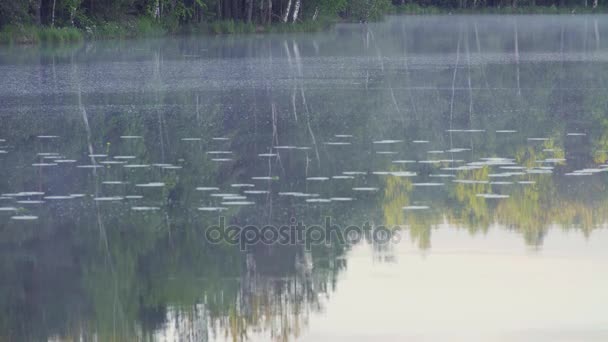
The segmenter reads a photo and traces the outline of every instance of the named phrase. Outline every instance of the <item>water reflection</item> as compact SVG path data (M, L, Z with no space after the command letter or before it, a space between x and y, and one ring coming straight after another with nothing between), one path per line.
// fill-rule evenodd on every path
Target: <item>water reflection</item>
M604 16L568 17L438 17L393 18L382 24L340 25L328 33L89 43L60 51L17 47L0 51L0 121L0 247L2 279L0 283L0 340L79 339L109 340L158 339L221 340L320 338L330 337L308 323L322 321L334 294L349 263L362 264L348 245L323 245L306 252L303 246L257 246L245 254L229 244L213 245L204 240L204 230L224 216L230 224L284 225L292 218L319 225L327 215L343 227L368 223L401 229L424 255L434 255L436 235L462 233L487 236L489 254L497 241L515 236L538 252L552 233L562 237L561 229L586 238L607 223L606 181L608 140L604 77L607 55L601 45L608 21ZM403 246L375 246L369 259L394 264ZM380 304L392 299L372 295ZM513 269L510 277L524 277ZM386 280L389 287L400 283Z

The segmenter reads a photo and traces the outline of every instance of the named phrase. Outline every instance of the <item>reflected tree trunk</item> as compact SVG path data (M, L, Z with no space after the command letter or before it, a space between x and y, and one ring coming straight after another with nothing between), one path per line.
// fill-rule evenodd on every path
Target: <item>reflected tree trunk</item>
M519 55L518 38L518 30L517 21L515 21L514 32L515 55L516 71L517 91L518 95L521 96L520 79Z
M598 20L596 19L594 19L594 30L595 40L596 50L599 50L600 48L600 38L598 24Z
M51 19L51 27L54 27L55 21L55 16L56 0L53 0L52 4Z

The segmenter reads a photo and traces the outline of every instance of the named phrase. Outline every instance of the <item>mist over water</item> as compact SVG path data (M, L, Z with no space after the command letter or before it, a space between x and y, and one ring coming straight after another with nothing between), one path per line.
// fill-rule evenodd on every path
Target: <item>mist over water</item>
M235 341L300 340L304 341L503 340L607 340L608 277L605 273L608 212L608 16L430 16L390 17L376 24L338 24L327 32L168 38L160 40L99 41L64 47L0 47L0 340L18 341L62 339ZM254 245L244 251L232 243L210 243L204 232L223 217L229 225L322 225L328 216L338 226L384 226L400 235L399 243L381 244L368 238L354 244Z

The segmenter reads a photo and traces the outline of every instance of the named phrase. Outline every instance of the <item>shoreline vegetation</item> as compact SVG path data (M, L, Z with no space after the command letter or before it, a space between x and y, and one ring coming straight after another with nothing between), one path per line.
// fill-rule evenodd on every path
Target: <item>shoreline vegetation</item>
M9 4L0 2L0 45L35 44L57 45L92 40L144 38L174 35L207 35L261 33L310 32L325 30L337 22L365 22L379 20L386 15L494 14L589 14L606 13L608 8L598 5L597 0L585 0L581 3L570 3L565 0L544 2L513 0L451 0L444 1L428 0L417 2L410 0L169 0L110 0L100 3L90 0L16 0Z

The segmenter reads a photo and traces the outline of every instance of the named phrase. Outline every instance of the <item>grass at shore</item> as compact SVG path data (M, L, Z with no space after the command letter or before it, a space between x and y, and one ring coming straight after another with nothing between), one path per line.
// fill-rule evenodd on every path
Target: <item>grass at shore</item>
M56 28L46 27L40 28L29 26L22 27L14 26L9 26L4 28L0 32L0 44L41 44L58 45L68 43L78 42L83 40L83 35L81 31L75 28Z

